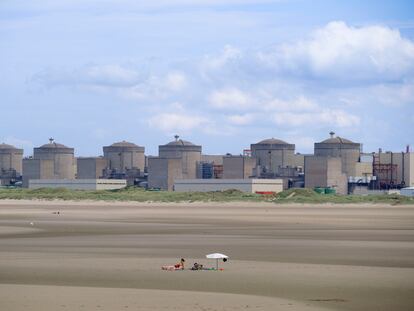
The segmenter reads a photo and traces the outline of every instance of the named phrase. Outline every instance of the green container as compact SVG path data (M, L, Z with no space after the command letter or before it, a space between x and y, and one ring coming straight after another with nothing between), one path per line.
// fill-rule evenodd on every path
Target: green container
M330 187L326 188L325 189L325 194L336 194L336 189L332 188L328 188Z
M313 190L319 194L324 194L325 192L325 188L319 187L315 187L317 188L313 188L315 189Z

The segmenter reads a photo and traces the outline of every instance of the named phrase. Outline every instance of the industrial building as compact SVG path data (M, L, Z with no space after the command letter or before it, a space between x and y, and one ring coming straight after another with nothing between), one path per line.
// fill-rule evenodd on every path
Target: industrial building
M305 156L305 187L313 189L320 187L327 188L331 188L335 189L337 194L347 194L348 190L347 183L347 175L342 172L342 161L340 157L320 156Z
M148 187L153 188L158 188L166 190L172 190L175 179L195 179L197 176L198 164L201 160L202 147L181 139L176 134L175 140L164 145L159 146L159 157L152 157L148 158Z
M197 178L202 179L219 179L223 178L223 155L210 155L202 154L201 156L201 160L197 165Z
M22 170L23 149L19 149L9 144L1 143L0 146L0 185L12 185L21 178Z
M188 141L183 140L176 136L175 135L175 140L164 145L159 145L159 157L169 159L180 158L182 162L182 178L187 179L192 179L196 178L197 172L197 163L201 161L201 156L202 148L200 145L196 145Z
M108 167L108 160L103 157L78 157L77 160L77 172L76 179L97 179L104 178Z
M280 179L176 179L174 185L174 190L180 192L209 192L214 191L237 190L249 193L277 193L283 191L283 181Z
M174 189L174 180L181 179L183 175L182 174L182 158L170 158L152 157L148 157L148 188L155 188L164 190L173 191Z
M300 154L295 154L295 145L291 144L279 139L270 138L251 145L251 157L256 158L256 167L254 173L255 176L259 178L279 178L283 179L284 189L303 186L303 178L304 156Z
M112 179L78 179L74 180L64 179L30 179L29 182L29 189L50 188L62 188L74 190L112 190L126 188L127 184L126 180Z
M137 145L133 143L124 141L114 143L109 146L104 146L103 149L104 158L106 158L108 162L108 169L112 171L115 174L125 174L129 170L137 169L144 173L145 163L145 148Z
M405 152L382 152L381 148L378 152L372 154L373 160L373 173L377 178L375 188L380 189L401 188L414 186L414 153L410 151L408 145Z
M252 178L254 175L254 171L256 167L256 160L257 159L241 155L239 156L227 155L223 157L223 179L241 179Z
M104 178L115 179L126 179L128 185L134 185L145 180L145 171L146 165L145 148L124 140L119 142L114 143L108 146L104 146L103 149L104 158L107 162L107 166L104 173ZM101 163L98 164L99 167Z
M356 176L356 164L359 160L361 151L361 143L355 143L347 139L337 136L335 137L335 132L330 132L331 137L321 142L314 144L314 155L317 157L332 157L341 159L342 166L342 172L348 176Z
M19 184L18 180L23 180L23 187L29 187L29 180L72 180L121 179L126 180L127 185L138 185L172 191L175 184L181 184L179 180L193 181L199 179L196 183L201 185L203 180L210 180L207 184L220 184L220 180L227 180L230 185L232 180L248 179L283 180L283 189L294 187L321 188L333 188L338 194L357 193L362 194L414 186L414 153L410 151L408 145L405 152L382 152L362 153L362 144L339 136L331 132L330 137L314 144L314 154L306 155L295 153L295 145L276 138L265 139L253 144L240 155L210 155L202 154L202 146L181 139L176 135L174 140L164 145L160 145L157 157L145 157L145 148L124 140L103 147L103 156L74 158L74 149L58 143L51 139L49 143L33 149L33 156L23 159L23 150L7 144L0 144L0 185Z
M372 157L362 155L362 144L353 142L348 139L336 136L334 132L330 132L330 138L314 144L314 156L305 156L305 188L326 187L336 188L336 192L340 194L346 194L356 186L364 185L368 188L373 179Z
M270 139L266 139L254 144L251 144L251 151L252 157L256 159L258 168L257 173L259 177L268 177L270 178L278 175L280 168L289 167L293 167L294 161L295 145L291 144L279 139L272 138Z
M34 148L33 157L29 158L23 159L23 187L29 187L29 180L36 179L75 179L75 166L74 149L61 144L57 143L51 138L48 144L45 144L38 148Z

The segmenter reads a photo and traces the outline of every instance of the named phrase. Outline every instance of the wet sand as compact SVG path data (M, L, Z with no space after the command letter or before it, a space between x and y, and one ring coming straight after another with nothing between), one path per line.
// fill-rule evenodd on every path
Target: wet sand
M0 201L0 310L260 310L414 310L414 207L375 205L278 205L259 203L190 203L176 204L144 203ZM225 271L161 271L159 266L174 263L181 257L186 258L188 267L195 262L214 267L214 263L203 256L212 252L223 252L231 257L229 262L219 264Z

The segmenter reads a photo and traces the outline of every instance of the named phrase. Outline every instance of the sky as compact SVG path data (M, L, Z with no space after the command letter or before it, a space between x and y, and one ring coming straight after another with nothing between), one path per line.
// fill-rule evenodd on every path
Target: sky
M295 144L297 153L313 153L313 143L326 139L332 130L339 136L362 143L364 152L382 150L403 151L408 143L414 148L414 1L256 0L156 0L149 1L117 0L0 0L0 141L24 148L26 155L31 155L34 147L45 144L51 136L58 142L74 148L77 156L102 155L102 146L125 140L144 146L148 155L158 155L158 145L170 142L176 133L183 139L203 146L203 154L240 154L253 143L273 137Z

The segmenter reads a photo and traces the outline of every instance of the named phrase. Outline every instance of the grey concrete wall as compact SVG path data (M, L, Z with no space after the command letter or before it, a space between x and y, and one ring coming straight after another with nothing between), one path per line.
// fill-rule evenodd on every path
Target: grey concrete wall
M77 158L77 179L91 179L102 178L103 176L103 171L107 168L108 162L106 158L98 157L89 157L87 158Z
M159 158L170 158L174 159L179 158L181 159L182 174L183 178L188 179L195 179L197 176L197 163L201 161L201 146L172 146L164 145L159 147Z
M346 174L342 173L342 162L340 157L311 156L305 156L305 187L312 189L316 187L331 187L335 188L338 194L347 194L347 178Z
M182 168L182 158L171 158L149 157L148 160L148 186L151 188L159 188L163 190L167 190L172 191L173 189L175 179L183 179Z
M192 192L196 191L199 192L222 191L234 189L244 192L253 193L257 191L276 192L276 193L282 191L282 181L279 179L201 179L184 179L180 180L175 180L174 189L179 192Z
M343 194L344 195L348 193L348 181L347 176L346 174L342 172L342 163L343 163L340 158L332 158L328 157L327 160L327 186L330 187L335 188L337 193L339 194Z
M254 158L239 156L224 156L223 159L223 179L243 179L248 178L253 176L253 171L256 166L256 159Z
M112 179L86 179L76 180L54 179L41 179L37 180L33 179L29 181L29 189L48 188L64 188L74 190L108 190L121 189L126 187L126 180Z
M51 179L55 178L54 169L54 160L42 159L23 159L23 187L27 188L29 185L29 180L34 179Z
M164 190L168 190L168 159L156 157L148 157L148 188L159 188Z
M327 187L327 162L325 157L310 156L306 156L304 161L305 165L305 188L310 188L312 189L316 187Z

